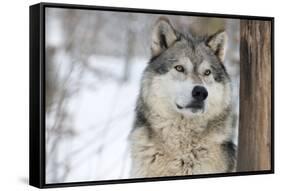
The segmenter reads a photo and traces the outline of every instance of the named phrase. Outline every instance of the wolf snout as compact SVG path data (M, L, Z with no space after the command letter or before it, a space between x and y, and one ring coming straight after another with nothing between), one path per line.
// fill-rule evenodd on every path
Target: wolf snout
M205 87L201 86L195 86L192 91L192 96L196 101L200 101L200 102L205 100L207 98L208 94L208 92Z
M204 101L208 96L208 92L206 88L202 86L195 86L192 90L191 95L192 93L192 100L187 103L185 102L188 100L184 99L180 99L176 101L176 105L177 109L181 110L184 109L194 109L199 110L203 109L205 104Z

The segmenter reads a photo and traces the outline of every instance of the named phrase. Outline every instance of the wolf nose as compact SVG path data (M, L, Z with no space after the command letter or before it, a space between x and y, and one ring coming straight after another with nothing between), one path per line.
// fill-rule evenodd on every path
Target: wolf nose
M195 86L192 91L192 97L197 101L202 101L206 99L208 95L208 93L206 89L207 88L205 88L201 86Z

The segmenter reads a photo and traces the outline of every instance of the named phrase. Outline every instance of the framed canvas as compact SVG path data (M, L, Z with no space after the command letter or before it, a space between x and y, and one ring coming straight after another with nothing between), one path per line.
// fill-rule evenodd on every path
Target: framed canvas
M119 183L249 175L274 173L274 18L270 17L202 13L77 5L45 3L30 6L30 185L42 188Z

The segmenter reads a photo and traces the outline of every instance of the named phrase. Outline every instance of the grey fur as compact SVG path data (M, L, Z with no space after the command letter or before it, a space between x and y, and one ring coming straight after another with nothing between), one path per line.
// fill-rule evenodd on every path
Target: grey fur
M150 124L147 117L146 118L145 113L149 112L148 111L148 108L142 98L140 97L138 100L138 101L136 109L136 114L134 127L141 127L143 126L150 127Z
M236 163L235 158L236 160L236 149L237 151L236 145L231 142L226 142L222 144L223 149L227 158L228 163L228 167L227 171L232 172L235 167Z
M223 51L225 39L221 32L210 37L194 37L189 34L181 34L175 30L167 19L161 20L156 23L156 34L153 34L152 53L153 57L147 66L143 74L140 94L137 103L134 127L130 135L132 163L132 177L142 177L167 176L230 172L235 171L236 157L236 149L231 141L234 132L233 123L234 122L231 103L231 92L230 79L223 64ZM204 108L198 112L194 110L190 110L184 111L176 109L174 103L179 100L180 104L186 104L190 97L190 87L194 86L198 84L207 88L210 95L204 102ZM185 70L181 73L177 73L174 68L178 64L183 66ZM201 73L207 68L211 71L211 75L207 77ZM172 84L180 87L176 90L181 93L172 93L173 88ZM168 91L171 95L166 94Z

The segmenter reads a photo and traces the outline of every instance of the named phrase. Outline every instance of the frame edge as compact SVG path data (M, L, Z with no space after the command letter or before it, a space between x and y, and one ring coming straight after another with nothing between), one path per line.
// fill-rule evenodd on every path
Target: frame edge
M30 84L29 93L29 147L29 185L34 186L38 188L43 188L44 182L43 184L42 165L42 138L42 134L40 114L40 81L41 55L40 50L41 52L41 10L42 4L38 3L29 7L29 49L30 53L29 58L29 63L30 67L29 72L29 86Z

